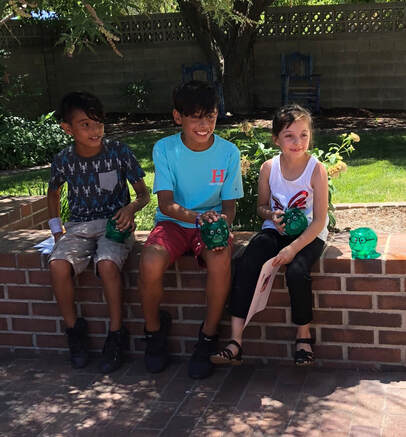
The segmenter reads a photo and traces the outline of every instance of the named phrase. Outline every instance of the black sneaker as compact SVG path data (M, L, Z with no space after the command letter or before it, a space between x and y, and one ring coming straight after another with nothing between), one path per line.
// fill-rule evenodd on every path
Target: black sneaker
M158 373L163 371L169 363L169 356L167 338L171 324L171 316L168 312L161 310L160 313L160 330L155 332L149 332L144 329L145 335L146 346L144 358L145 365L147 370L152 373Z
M122 365L123 361L123 353L125 349L129 349L129 332L123 325L120 330L116 331L109 331L108 335L105 342L102 354L102 358L99 367L100 371L105 374L110 373L118 369Z
M195 350L189 362L189 377L196 379L202 379L210 376L213 371L214 367L210 360L210 355L217 353L217 347L218 335L210 336L205 335L202 330L203 323L200 328L198 342L195 346Z
M66 331L70 353L70 358L71 364L73 368L77 369L85 367L88 363L88 326L86 320L82 318L77 318L75 324L73 328L67 328Z

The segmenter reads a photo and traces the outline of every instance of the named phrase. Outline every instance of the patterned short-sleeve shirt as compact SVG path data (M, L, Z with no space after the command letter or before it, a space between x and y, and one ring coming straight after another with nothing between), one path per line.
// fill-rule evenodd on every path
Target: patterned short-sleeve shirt
M49 182L49 190L57 190L64 182L68 183L68 199L70 214L70 220L79 222L111 217L118 210L130 202L130 197L127 180L132 184L142 179L145 174L129 147L121 142L104 139L101 153L88 158L82 157L76 154L74 145L70 145L55 156L51 166L51 176Z

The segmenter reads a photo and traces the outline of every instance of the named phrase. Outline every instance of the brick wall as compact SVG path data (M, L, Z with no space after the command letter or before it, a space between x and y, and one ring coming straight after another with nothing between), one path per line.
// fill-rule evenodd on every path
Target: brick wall
M384 368L404 365L406 358L406 243L405 235L379 235L379 249L383 259L365 261L351 260L345 236L330 243L321 260L313 269L314 311L313 333L316 339L315 350L319 363L325 366L337 366ZM0 348L22 351L26 350L66 352L66 341L63 333L64 327L52 292L46 258L33 250L32 246L49 235L47 231L22 230L0 235ZM184 256L169 269L164 280L166 290L162 306L172 314L174 320L170 339L171 351L178 355L188 355L192 350L200 324L205 314L205 271L200 269L192 257ZM244 357L291 362L295 329L291 322L289 298L284 277L281 272L277 277L266 309L255 316L245 332ZM108 327L108 314L100 283L89 269L77 278L77 311L89 321L92 349L101 350ZM137 232L138 242L124 269L124 309L125 323L131 333L131 352L140 355L142 350L143 321L137 284L137 268L140 250L147 233ZM226 339L230 332L229 319L225 313L220 329L222 340ZM246 244L249 233L237 234L236 251Z
M43 196L10 197L12 196L0 199L0 232L21 229L26 229L30 228L35 229L48 229L47 221L49 220L48 213L47 199Z

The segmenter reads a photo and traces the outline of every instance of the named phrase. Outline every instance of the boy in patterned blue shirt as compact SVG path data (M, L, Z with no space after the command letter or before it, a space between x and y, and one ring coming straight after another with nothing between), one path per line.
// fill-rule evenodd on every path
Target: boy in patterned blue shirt
M144 173L130 149L120 142L104 139L104 114L101 102L92 94L81 92L73 92L63 98L61 104L62 129L74 138L74 143L57 154L52 162L48 193L49 225L56 242L49 259L53 289L66 326L71 362L73 368L82 368L88 363L87 338L87 321L76 315L74 300L74 290L73 277L82 272L93 257L95 271L101 277L110 315L110 328L103 350L103 355L99 367L101 372L109 373L120 367L122 362L122 352L128 343L128 331L122 324L121 303L121 269L132 247L134 240L133 234L123 243L113 241L105 237L107 219L112 218L116 220L116 228L121 231L134 229L134 214L145 206L149 200L149 193L143 180ZM65 224L66 233L64 233L59 215L60 211L60 187L66 182L68 186L68 201L71 220ZM131 202L127 183L128 179L136 193L136 200Z

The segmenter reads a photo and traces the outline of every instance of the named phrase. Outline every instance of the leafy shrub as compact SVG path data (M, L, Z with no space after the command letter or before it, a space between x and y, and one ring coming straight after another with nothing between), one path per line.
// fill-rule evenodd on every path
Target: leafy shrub
M70 137L63 132L53 115L53 112L40 117L38 120L28 120L24 118L15 116L5 116L0 118L0 169L8 169L29 167L33 166L46 164L50 162L56 153L71 142Z
M280 153L280 149L272 146L270 134L266 142L259 137L257 130L252 128L249 123L245 122L240 125L239 130L233 129L221 134L224 138L235 143L239 147L241 154L241 170L243 178L244 197L237 200L237 213L235 221L235 229L244 230L252 230L257 231L261 229L263 221L257 214L257 197L258 199L257 187L261 165L267 160ZM359 136L354 133L340 135L341 144L333 143L327 144L327 151L323 151L326 147L310 149L310 153L320 160L326 168L328 173L329 195L328 216L329 214L329 230L333 230L335 226L336 222L334 215L333 195L335 190L333 182L333 178L337 177L347 169L342 156L345 152L347 156L354 151L353 143L359 141Z

